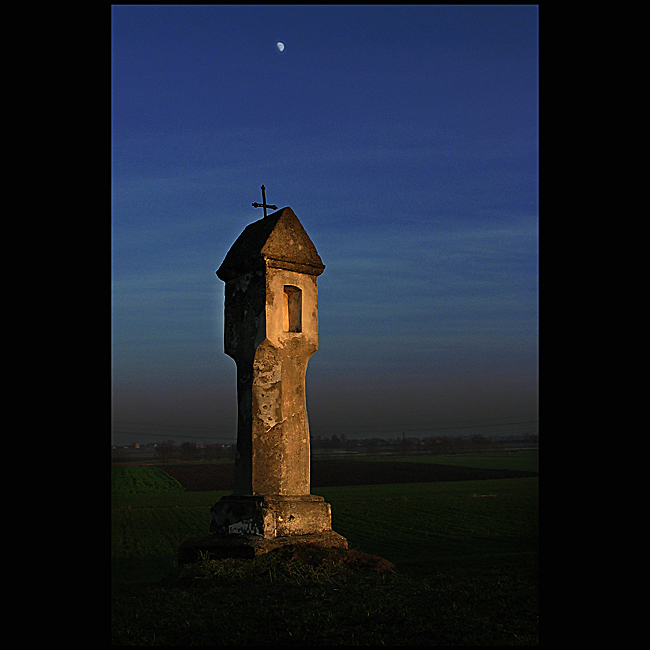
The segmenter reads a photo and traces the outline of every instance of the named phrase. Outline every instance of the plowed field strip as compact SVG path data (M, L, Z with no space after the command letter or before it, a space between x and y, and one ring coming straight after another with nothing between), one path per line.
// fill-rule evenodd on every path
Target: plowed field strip
M311 464L311 488L342 486L429 482L483 480L516 478L538 476L537 472L530 472L500 469L488 469L427 463L397 462L384 463L356 461L333 461L318 461ZM232 489L234 478L234 467L214 464L196 464L182 465L159 465L158 466L179 482L187 491L215 491Z

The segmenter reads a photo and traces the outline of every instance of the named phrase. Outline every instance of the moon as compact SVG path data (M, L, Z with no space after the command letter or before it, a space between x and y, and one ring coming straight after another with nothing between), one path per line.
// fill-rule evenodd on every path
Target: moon
M281 52L285 49L285 47L284 43L280 42L278 42L277 45L278 50Z

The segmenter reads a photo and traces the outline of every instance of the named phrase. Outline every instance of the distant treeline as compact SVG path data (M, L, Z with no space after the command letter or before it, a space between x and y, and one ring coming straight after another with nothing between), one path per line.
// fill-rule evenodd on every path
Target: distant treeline
M234 459L236 452L236 444L227 445L213 444L200 445L190 442L184 442L178 447L174 440L159 443L155 447L156 451L162 460L178 459L190 461L193 460L204 460L208 461L224 459Z
M538 435L526 434L517 438L510 437L506 440L499 438L489 438L480 434L469 436L433 436L418 438L410 438L406 437L389 439L373 438L358 440L348 440L343 436L334 435L330 438L315 438L311 440L312 449L356 451L362 451L369 453L391 452L402 454L420 453L433 454L441 454L471 452L500 451L513 443L538 445Z
M329 438L317 437L311 439L311 448L315 453L341 452L373 454L388 453L407 455L412 454L444 454L504 451L507 447L525 445L538 446L538 434L525 434L519 437L497 438L489 438L479 434L469 436L434 436L419 438L409 438L405 437L388 439L378 438L356 439L348 439L344 436L333 435ZM201 445L191 442L184 442L178 445L173 439L159 443L147 445L148 450L154 448L157 456L162 460L203 460L208 461L224 459L234 459L236 452L236 444L209 444Z

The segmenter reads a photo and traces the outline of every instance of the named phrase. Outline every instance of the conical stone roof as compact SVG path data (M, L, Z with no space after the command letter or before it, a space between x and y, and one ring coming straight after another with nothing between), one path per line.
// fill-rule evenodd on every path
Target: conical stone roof
M227 282L246 273L263 270L267 267L280 268L317 276L321 274L325 267L313 243L295 214L290 207L285 207L247 226L230 249L216 274L222 281Z

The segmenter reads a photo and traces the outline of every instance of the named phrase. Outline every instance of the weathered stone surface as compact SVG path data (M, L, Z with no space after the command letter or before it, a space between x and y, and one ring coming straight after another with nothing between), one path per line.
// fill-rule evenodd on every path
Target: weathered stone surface
M248 226L233 245L216 274L226 282L224 316L224 351L237 363L238 420L234 494L309 495L309 427L305 394L305 378L309 359L318 349L318 305L316 279L325 268L314 245L291 208L284 208Z
M237 363L238 423L234 493L242 495L262 494L295 495L309 494L309 432L305 392L305 379L309 358L318 350L318 328L317 277L324 269L320 256L293 211L287 207L247 227L233 245L216 274L225 281L224 350Z
M224 352L235 360L237 368L238 427L233 494L223 498L211 508L211 536L200 543L223 552L258 554L276 540L319 541L347 549L346 540L331 530L331 507L320 497L310 494L310 443L305 391L305 383L308 361L318 349L318 321L317 278L325 268L312 242L292 210L287 207L249 225L231 247L216 275L225 282L224 329Z

